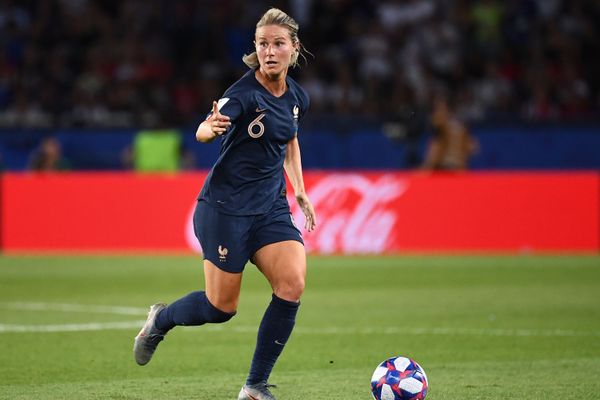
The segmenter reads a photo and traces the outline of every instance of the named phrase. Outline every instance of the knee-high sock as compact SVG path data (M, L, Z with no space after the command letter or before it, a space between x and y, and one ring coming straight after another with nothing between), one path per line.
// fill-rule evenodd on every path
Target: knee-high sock
M165 332L178 325L189 326L193 326L202 325L206 323L222 323L232 318L236 314L222 311L213 306L209 301L204 291L197 291L189 294L170 304L157 315L155 322L156 328Z
M272 300L264 315L258 331L257 342L253 358L249 375L246 383L250 385L258 383L262 381L267 382L274 365L282 351L294 327L296 315L300 304L281 299L273 293Z

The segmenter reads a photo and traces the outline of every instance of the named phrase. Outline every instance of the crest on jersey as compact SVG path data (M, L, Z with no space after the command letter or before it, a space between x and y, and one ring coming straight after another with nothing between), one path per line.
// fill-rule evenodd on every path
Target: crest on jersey
M293 125L294 129L298 129L299 110L299 106L298 105L294 105L293 109L292 107L293 119Z
M219 245L218 249L219 255L219 259L221 262L225 262L226 261L226 257L228 253L228 249Z

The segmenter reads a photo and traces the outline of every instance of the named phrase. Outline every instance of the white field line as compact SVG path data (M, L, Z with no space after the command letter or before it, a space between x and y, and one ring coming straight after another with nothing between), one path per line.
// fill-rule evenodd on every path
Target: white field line
M104 314L129 315L137 315L135 316L145 315L149 310L149 308L130 307L118 306L88 305L74 304L52 303L19 302L7 302L5 303L0 303L0 308L13 310L36 311L47 311L70 312L95 313Z
M70 313L83 313L102 314L142 316L148 312L148 308L117 306L90 305L55 303L23 302L6 302L0 304L0 309L27 311L50 311ZM55 324L43 325L33 324L29 325L15 324L4 324L0 323L0 333L54 332L73 332L126 329L140 328L145 321L143 320L138 320L134 321L103 322Z
M600 331L581 331L558 329L535 330L531 329L504 329L482 328L444 328L440 327L426 328L411 328L391 327L383 328L367 327L363 328L355 327L324 327L316 328L297 326L294 330L294 334L325 335L353 335L366 334L409 335L480 336L540 337L600 337ZM127 329L140 328L143 324L144 320L109 322L97 322L73 324L33 325L7 324L0 323L0 333L27 332L71 332ZM135 315L140 316L147 313L147 308L112 306L94 306L73 304L12 302L14 303L0 303L0 308L17 310L42 311L80 312L114 314L119 315ZM227 324L223 325L204 325L201 330L241 333L256 333L258 326L238 326L234 324Z
M454 336L498 336L521 337L600 337L600 331L577 331L556 329L552 330L499 329L438 328L367 328L333 327L316 328L304 327L296 327L293 334L324 335L366 335L370 334L385 335L431 335ZM55 332L71 332L136 329L141 327L145 321L132 321L96 323L37 325L0 324L0 333ZM257 326L206 325L199 329L214 332L257 333ZM189 332L196 331L191 327L185 327Z
M116 330L141 328L145 321L125 321L123 322L88 323L74 324L39 325L0 324L0 333L30 333L35 332L39 333L62 332L76 332L89 331Z

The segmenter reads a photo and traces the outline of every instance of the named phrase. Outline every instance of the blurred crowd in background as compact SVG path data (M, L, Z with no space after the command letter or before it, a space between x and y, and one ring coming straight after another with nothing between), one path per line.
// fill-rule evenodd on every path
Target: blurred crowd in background
M381 119L394 119L428 109L434 95L443 93L451 100L452 108L466 121L515 119L536 120L588 120L597 117L600 109L600 2L596 0L311 0L265 1L221 0L0 0L0 127L125 127L158 128L169 126L195 126L210 109L211 103L247 69L240 56L253 50L254 25L269 6L281 7L300 23L300 40L314 56L308 55L306 64L290 73L312 94L311 115Z

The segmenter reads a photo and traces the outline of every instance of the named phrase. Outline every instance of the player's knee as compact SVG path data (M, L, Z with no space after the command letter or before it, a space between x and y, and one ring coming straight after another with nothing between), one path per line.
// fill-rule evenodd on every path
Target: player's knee
M305 285L305 281L303 277L298 277L293 279L287 280L283 283L279 285L275 288L275 295L280 298L289 301L295 302L299 301L304 291Z
M234 317L237 311L227 312L222 310L216 307L207 300L208 309L207 316L207 322L214 323L221 323L225 322L229 320Z
M225 322L229 320L235 316L236 312L226 312L219 310L218 311L218 312L213 314L212 317L212 323L221 323Z

